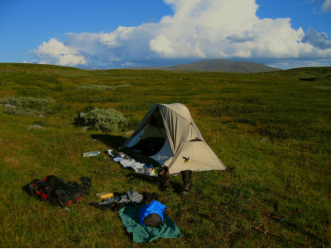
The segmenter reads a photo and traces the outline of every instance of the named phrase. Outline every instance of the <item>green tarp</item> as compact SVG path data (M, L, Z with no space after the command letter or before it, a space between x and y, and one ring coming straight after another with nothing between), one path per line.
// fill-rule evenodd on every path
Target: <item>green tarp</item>
M119 214L123 223L126 228L128 233L133 233L133 242L143 243L150 242L156 239L161 237L166 238L179 238L183 235L176 224L164 213L164 220L163 225L157 228L149 227L145 227L139 224L139 213L141 209L144 205L138 205L136 206L127 206L119 210Z

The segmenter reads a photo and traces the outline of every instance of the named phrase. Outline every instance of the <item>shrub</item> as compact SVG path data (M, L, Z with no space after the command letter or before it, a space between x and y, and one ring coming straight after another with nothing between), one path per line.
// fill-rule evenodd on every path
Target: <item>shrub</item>
M41 110L46 107L51 105L55 104L55 100L51 99L52 98L43 99L39 99L31 97L15 97L11 96L3 99L0 99L0 103L7 104L15 105L16 107L25 108L29 108L34 109Z
M93 90L111 90L121 87L129 87L132 85L128 84L124 84L115 86L99 85L97 85L88 83L77 87L76 89Z
M55 102L56 101L50 98L44 99L39 99L31 97L15 97L11 96L3 99L0 99L0 103L5 104L9 104L14 106L16 107L6 107L4 108L4 112L11 115L20 116L36 116L42 114L48 113L53 113L53 110L49 107L54 106Z
M116 109L104 109L94 108L94 109L86 113L82 112L80 112L77 119L76 120L76 124L84 126L89 126L94 129L96 130L109 131L116 131L128 125L128 119L123 116L121 112L114 110Z
M5 113L10 115L19 116L36 116L42 114L40 111L38 111L31 109L25 109L9 107L4 107L6 108L2 111Z
M94 89L76 89L73 91L67 91L65 94L61 95L61 100L65 102L76 103L76 102L85 103L102 103L109 102L113 103L120 102L124 100L124 97L120 94L114 94L113 92L109 91L102 91Z

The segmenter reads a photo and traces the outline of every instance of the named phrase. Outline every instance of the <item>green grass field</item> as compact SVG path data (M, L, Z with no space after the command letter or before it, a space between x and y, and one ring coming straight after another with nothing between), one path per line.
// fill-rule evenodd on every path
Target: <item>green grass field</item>
M85 71L74 68L46 65L22 64L3 64L0 67L0 235L0 247L221 247L299 247L297 243L310 247L329 247L318 240L308 236L290 226L270 218L269 213L275 212L283 215L287 221L327 242L331 243L331 78L331 67L317 68L304 68L257 74L246 74L116 70ZM112 161L105 152L110 148L118 148L128 136L124 134L134 129L153 103L171 103L180 102L187 106L206 141L227 167L227 171L216 171L193 173L193 191L188 195L180 195L177 190L182 181L179 176L171 176L171 189L166 192L159 192L156 179L136 177L127 178L133 172ZM159 239L147 244L136 244L127 233L118 214L111 211L103 212L87 204L94 201L101 201L94 194L107 191L116 192L127 192L128 190L158 192L160 202L168 207L166 212L184 234L180 239ZM68 181L78 181L82 175L92 179L91 194L70 207L70 212L39 201L23 192L21 187L35 179L39 179L52 174ZM113 132L104 132L96 130L84 130L74 124L79 111L94 108L115 108L129 119L128 125ZM98 157L84 158L81 153L95 150L102 151ZM274 235L269 235L256 231L256 226ZM27 129L32 125L41 125L43 129ZM16 108L5 107L5 104L13 104Z

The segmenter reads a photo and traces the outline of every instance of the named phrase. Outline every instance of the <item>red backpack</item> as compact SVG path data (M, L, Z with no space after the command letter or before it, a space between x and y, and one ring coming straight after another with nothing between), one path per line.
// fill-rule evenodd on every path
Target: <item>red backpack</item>
M24 186L23 188L29 195L34 196L40 200L44 201L48 201L51 205L60 205L63 209L67 205L74 203L78 200L84 196L89 194L89 190L91 187L91 180L86 177L80 177L81 185L76 182L68 182L61 179L53 175L48 175L44 179L40 180L36 180L29 184Z

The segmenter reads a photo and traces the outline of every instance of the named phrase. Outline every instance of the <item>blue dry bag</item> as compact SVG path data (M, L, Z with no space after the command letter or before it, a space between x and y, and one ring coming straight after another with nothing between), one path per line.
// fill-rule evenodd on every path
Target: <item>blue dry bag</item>
M145 206L140 210L139 217L139 221L142 226L155 227L162 225L164 218L163 214L165 209L167 208L166 206L157 201L152 201L151 203Z

